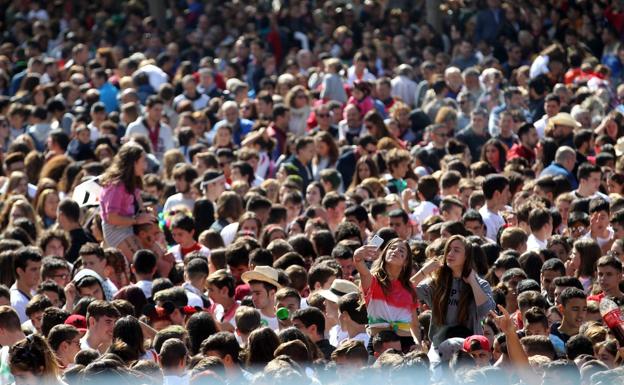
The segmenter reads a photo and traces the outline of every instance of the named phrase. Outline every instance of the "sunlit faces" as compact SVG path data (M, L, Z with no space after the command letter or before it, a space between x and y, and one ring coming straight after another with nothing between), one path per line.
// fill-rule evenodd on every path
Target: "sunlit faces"
M445 257L445 262L447 266L453 270L462 270L465 260L465 252L466 252L464 244L458 238L449 244L447 253Z
M61 240L57 238L51 238L47 243L44 250L44 256L56 256L63 257L65 254L65 248Z
M28 260L25 268L23 269L19 267L16 270L18 278L24 285L28 287L35 288L38 284L40 280L40 275L41 261Z
M82 297L92 297L98 300L105 300L102 288L99 284L95 283L93 285L89 286L85 286L78 288L78 292L81 298Z
M320 204L322 199L320 189L317 185L311 184L307 187L306 192L306 199L307 203L311 206Z
M622 275L622 271L618 271L616 268L606 265L608 266L597 266L597 280L600 287L606 294L617 293L619 290L619 285Z
M252 300L255 308L260 310L268 308L274 305L271 300L271 293L274 294L274 290L269 291L263 283L250 283L250 288Z
M405 265L407 260L408 252L407 244L404 242L393 242L388 248L385 255L385 259L386 263L390 265L401 266L401 267Z
M568 300L565 306L561 305L560 309L563 315L563 322L567 324L568 327L572 327L578 329L585 320L587 315L587 303L586 299L580 298L572 298Z
M562 275L558 270L545 270L541 272L540 279L540 283L542 288L547 294L549 298L553 298L555 295L555 286L553 283L554 279Z
M287 308L291 314L300 309L301 302L298 298L292 297L287 297L283 298L279 301L277 301L276 307L279 308Z
M134 172L135 176L142 177L145 173L147 169L148 165L147 166L147 161L145 153L142 153L140 158L135 162L134 167Z

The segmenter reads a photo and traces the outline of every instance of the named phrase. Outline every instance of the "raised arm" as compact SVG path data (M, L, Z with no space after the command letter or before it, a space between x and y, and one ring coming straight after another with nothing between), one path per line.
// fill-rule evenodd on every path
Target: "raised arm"
M363 294L367 293L372 283L372 275L369 270L366 264L366 261L372 261L378 252L376 247L372 245L364 245L356 250L354 254L354 263L360 277L360 283Z
M432 273L438 270L443 264L436 258L432 258L427 261L419 271L410 278L411 283L416 286L421 282L427 278L430 278Z

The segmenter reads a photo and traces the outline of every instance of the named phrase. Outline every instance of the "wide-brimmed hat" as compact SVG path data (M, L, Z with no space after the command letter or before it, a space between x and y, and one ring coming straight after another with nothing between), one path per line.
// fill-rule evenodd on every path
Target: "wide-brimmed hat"
M332 302L337 303L340 298L345 295L350 293L359 292L359 287L352 282L347 280L341 279L335 279L331 286L329 290L323 290L319 291L319 295L328 300Z
M269 266L256 266L253 271L248 271L242 274L241 279L246 283L253 281L259 281L263 282L268 283L278 288L282 288L278 281L279 275L277 270Z
M552 117L547 122L552 125L560 125L577 128L583 127L578 121L576 121L569 113L561 112L556 115Z

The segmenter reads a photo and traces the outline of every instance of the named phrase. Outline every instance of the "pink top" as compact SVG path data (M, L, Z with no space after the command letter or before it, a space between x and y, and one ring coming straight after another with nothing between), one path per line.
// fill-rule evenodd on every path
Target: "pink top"
M361 115L363 118L365 114L371 110L375 109L374 102L372 98L373 97L368 96L361 100L354 99L356 98L352 96L348 99L347 105L348 104L353 104L357 105L360 110ZM346 116L345 114L345 118L346 120Z
M137 200L140 193L140 189L135 189L134 196L127 192L126 188L122 182L117 182L119 183L111 184L103 188L100 197L100 204L102 219L108 223L108 215L111 213L115 213L124 216L131 216L135 214L135 200Z

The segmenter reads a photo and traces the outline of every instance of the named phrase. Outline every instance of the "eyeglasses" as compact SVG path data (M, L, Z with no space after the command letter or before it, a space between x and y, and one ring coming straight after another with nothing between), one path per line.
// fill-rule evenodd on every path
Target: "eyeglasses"
M251 108L252 107L248 105L245 105L241 106L241 109L246 110L250 110Z
M440 137L443 138L448 138L450 135L447 133L435 133L435 135Z
M328 113L324 113L320 114L315 115L320 118L326 118L330 117L330 114Z
M304 94L297 94L295 97L298 99L302 98L303 99L307 99L307 96Z

